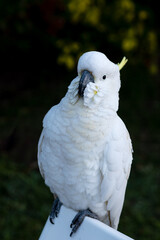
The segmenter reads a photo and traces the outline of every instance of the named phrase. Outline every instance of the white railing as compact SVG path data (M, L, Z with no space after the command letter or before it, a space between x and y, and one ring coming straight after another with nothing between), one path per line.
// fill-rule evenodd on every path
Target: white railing
M133 240L133 239L125 235L118 231L117 231L110 227L97 220L87 217L86 216L82 224L75 234L73 234L71 238L70 235L71 230L70 226L71 222L75 216L76 212L63 206L62 205L58 218L55 218L55 224L51 224L48 217L48 219L40 236L39 240Z

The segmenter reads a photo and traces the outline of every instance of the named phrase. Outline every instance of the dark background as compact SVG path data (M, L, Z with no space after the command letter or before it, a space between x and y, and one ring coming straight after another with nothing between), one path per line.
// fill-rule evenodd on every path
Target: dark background
M119 114L126 124L132 139L134 150L134 160L126 194L126 198L119 226L119 230L134 238L143 240L160 239L160 195L159 188L160 180L159 139L160 106L159 55L159 8L157 1L129 0L115 0L111 1L99 0L13 0L0 0L0 101L1 105L0 116L0 175L1 179L0 184L0 236L2 240L24 239L38 239L51 208L53 197L40 175L37 164L37 145L42 127L42 120L47 111L63 97L71 80L76 76L76 67L79 56L85 51L96 50L104 52L114 63L119 63L124 55L130 60L121 72L122 87L120 93L120 105Z

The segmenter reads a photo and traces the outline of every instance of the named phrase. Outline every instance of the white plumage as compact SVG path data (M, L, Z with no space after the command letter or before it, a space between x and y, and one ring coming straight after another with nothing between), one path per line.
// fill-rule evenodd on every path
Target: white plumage
M75 210L81 210L89 208L91 211L97 214L100 220L114 228L117 229L118 224L123 204L127 181L129 176L132 159L132 147L129 135L124 123L117 114L119 97L118 94L120 87L120 75L118 65L113 63L103 54L99 52L94 51L83 54L80 58L78 64L78 75L71 83L65 96L58 105L52 107L46 115L43 121L43 129L38 146L38 162L40 171L52 193L56 194L64 205ZM83 97L78 93L80 79L84 70L89 71L94 78L94 82L89 82L86 86Z

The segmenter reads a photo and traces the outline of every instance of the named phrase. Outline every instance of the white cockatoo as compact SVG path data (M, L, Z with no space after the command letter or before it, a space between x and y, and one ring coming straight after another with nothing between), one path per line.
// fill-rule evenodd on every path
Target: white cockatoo
M113 64L102 52L93 51L82 54L78 62L78 75L71 83L65 96L58 105L52 107L43 119L43 130L40 137L38 147L38 162L40 170L46 184L57 198L54 203L50 216L52 224L60 209L62 204L69 208L79 211L71 224L72 231L71 235L75 232L83 220L85 216L96 218L110 226L117 229L123 205L127 182L129 177L132 160L132 146L129 134L124 123L117 114L119 100L120 78L120 70L127 61L125 57L120 64Z

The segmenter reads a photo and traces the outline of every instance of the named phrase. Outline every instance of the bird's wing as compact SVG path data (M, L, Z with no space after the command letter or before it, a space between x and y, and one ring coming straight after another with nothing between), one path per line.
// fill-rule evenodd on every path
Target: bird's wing
M47 176L49 170L50 170L47 164L46 158L47 160L50 156L52 159L52 154L50 153L50 149L51 149L55 149L54 148L54 146L51 146L51 142L55 142L54 141L59 135L57 137L58 131L57 125L60 120L62 118L59 118L59 114L57 114L57 111L58 105L56 105L50 109L45 116L43 120L43 128L38 144L38 164L40 171L41 174L44 179L46 184L48 185L46 181L48 181ZM52 139L52 141L49 140ZM54 150L53 150L53 154L54 152ZM57 120L58 118L59 120Z
M102 201L106 202L107 206L108 216L108 222L113 228L117 228L121 212L123 205L125 192L128 178L130 173L130 169L132 160L132 146L129 134L124 124L120 118L115 121L114 125L110 140L106 145L103 158L101 164L102 181L101 188L101 195Z
M42 152L42 146L44 138L44 130L42 130L42 132L40 136L40 138L38 144L38 164L40 172L43 178L44 178L44 174L43 165L42 165L40 156Z

